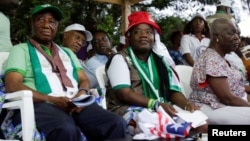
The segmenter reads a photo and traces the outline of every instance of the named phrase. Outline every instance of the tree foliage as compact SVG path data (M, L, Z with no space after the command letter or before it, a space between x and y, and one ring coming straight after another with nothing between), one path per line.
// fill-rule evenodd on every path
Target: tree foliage
M75 23L79 23L85 25L86 29L92 32L97 29L102 29L108 32L114 44L118 44L119 38L121 34L121 8L119 5L103 3L96 2L92 0L42 0L44 1L36 0L23 0L21 4L16 11L16 15L11 18L11 34L13 38L17 38L23 42L27 39L30 34L31 29L29 19L30 12L33 7L40 4L50 3L61 8L64 14L64 19L60 23L58 36L56 40L59 41L65 27L70 24ZM132 6L132 11L139 10L147 10L151 7L156 7L160 9L163 9L169 5L171 1L162 0L152 1L152 4L148 5L143 4L139 3ZM164 24L164 29L166 26ZM166 21L166 19L163 20Z
M184 25L185 25L187 21L184 20L178 17L171 16L169 17L165 17L165 18L158 21L158 23L161 28L162 32L161 36L161 40L168 48L173 46L172 45L172 44L170 40L169 41L170 35L171 35L173 31L182 31L184 29Z
M35 5L49 3L58 6L63 11L64 15L64 19L60 23L58 36L56 41L60 41L60 36L63 32L64 28L68 25L74 23L79 23L85 25L86 29L92 32L97 29L102 29L107 31L113 41L114 45L118 43L121 32L121 8L119 5L103 3L97 2L93 0L36 0L22 0L21 4L16 11L16 15L11 18L11 33L12 37L17 37L21 42L25 41L30 34L31 29L30 28L29 19L30 11ZM152 3L148 4L143 2L131 6L132 11L141 10L151 11L152 13L152 8L162 10L170 6L172 7L175 12L172 17L162 17L157 19L157 21L160 25L164 32L162 36L162 40L167 44L169 35L176 27L181 28L187 17L184 10L191 7L201 7L207 4L214 4L219 0L152 0ZM178 18L180 14L185 16L184 17ZM158 14L153 14L154 17ZM250 1L248 0L242 0L245 1Z
M121 21L121 13L116 11L121 11L121 8L119 6L115 5L94 2L93 0L42 0L44 1L36 0L23 0L21 4L16 11L15 16L11 18L11 33L12 37L17 37L21 42L25 41L30 34L31 28L30 29L29 17L31 9L36 5L48 3L59 7L63 11L64 15L64 19L60 23L59 30L59 34L57 40L59 41L61 33L62 35L64 29L68 25L74 23L79 23L85 26L87 30L93 31L97 29L102 29L108 32L110 35L119 34L119 24Z

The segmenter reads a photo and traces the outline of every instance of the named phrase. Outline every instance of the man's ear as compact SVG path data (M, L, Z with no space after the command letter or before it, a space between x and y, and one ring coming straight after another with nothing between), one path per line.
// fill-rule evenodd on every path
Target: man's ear
M67 39L68 38L70 34L69 33L71 32L64 32L63 35L63 40Z
M66 44L70 38L71 40L70 35L71 37L71 32L70 31L68 32L64 32L62 36L62 45L65 46L66 46L65 42Z

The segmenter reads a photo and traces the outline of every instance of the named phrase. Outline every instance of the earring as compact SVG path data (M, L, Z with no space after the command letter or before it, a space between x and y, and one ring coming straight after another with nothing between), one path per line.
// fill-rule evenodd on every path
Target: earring
M217 37L216 42L219 42L219 39Z

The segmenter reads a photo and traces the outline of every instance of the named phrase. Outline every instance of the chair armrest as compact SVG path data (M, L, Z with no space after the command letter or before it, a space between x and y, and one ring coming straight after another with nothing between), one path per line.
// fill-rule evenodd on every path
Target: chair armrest
M8 100L3 104L3 108L12 109L20 109L21 113L21 118L22 130L23 140L26 141L32 141L33 139L33 133L35 126L35 122L34 107L32 93L32 91L28 90L22 90L20 91L15 92L11 93L7 93L5 97L5 100Z
M7 93L5 97L6 100L12 101L21 100L25 97L32 97L32 92L29 90L23 90L19 91L11 93Z

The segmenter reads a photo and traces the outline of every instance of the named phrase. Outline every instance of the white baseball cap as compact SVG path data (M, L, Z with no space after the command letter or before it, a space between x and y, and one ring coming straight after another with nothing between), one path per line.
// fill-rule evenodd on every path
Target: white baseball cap
M216 6L218 7L219 6L225 6L231 8L232 6L232 1L230 0L220 0L217 4Z
M85 27L83 25L75 23L76 24L72 24L66 27L64 31L64 32L73 31L80 31L84 32L84 33L86 37L86 41L91 41L93 38L92 34L90 34L92 33L85 29Z

